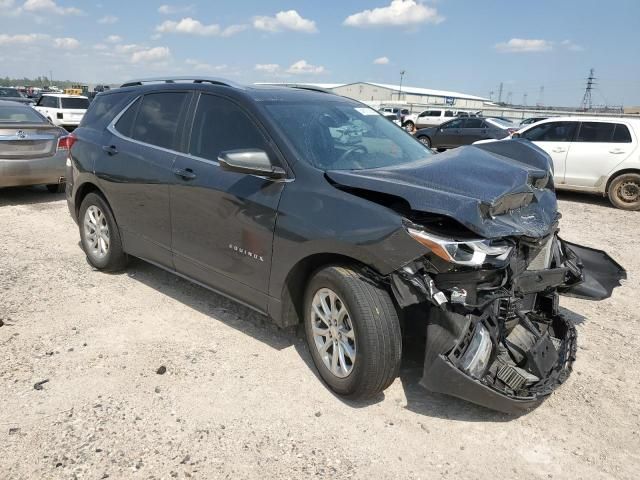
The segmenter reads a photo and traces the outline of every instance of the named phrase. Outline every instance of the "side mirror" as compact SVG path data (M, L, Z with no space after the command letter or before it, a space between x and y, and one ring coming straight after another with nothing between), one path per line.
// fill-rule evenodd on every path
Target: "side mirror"
M271 161L265 151L256 149L243 149L241 150L232 150L221 152L219 155L218 160L222 169L229 171L267 177L274 179L278 179L286 177L286 171L280 167L272 165Z

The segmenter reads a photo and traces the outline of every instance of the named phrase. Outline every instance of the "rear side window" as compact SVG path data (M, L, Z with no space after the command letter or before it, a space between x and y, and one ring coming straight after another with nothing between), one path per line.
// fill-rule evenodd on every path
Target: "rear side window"
M610 143L613 137L615 127L615 123L595 122L582 122L576 140L578 142L587 142Z
M268 151L268 146L264 137L258 128L248 115L235 104L227 99L207 94L202 94L199 100L194 120L189 149L190 154L216 162L220 152L239 149L258 149Z
M467 118L465 122L465 128L483 128L483 122L481 119L475 118Z
M453 111L451 111L447 110L446 112L445 110L445 115L443 116L448 117L452 117L454 116Z
M533 127L522 134L522 138L532 141L565 142L569 142L573 140L578 122L551 122Z
M127 99L127 95L115 93L114 94L104 95L103 94L97 95L86 112L81 122L80 126L96 129L103 129L124 107L125 100Z
M616 124L612 141L614 143L631 143L632 141L630 133L626 125L620 124Z
M115 128L118 132L127 137L131 137L134 123L138 112L139 107L143 99L139 98L122 114L115 125Z
M87 109L89 105L89 100L85 98L61 98L62 109Z
M145 95L142 100L132 131L132 138L142 142L164 148L178 150L179 121L187 103L188 96L187 92L164 92Z

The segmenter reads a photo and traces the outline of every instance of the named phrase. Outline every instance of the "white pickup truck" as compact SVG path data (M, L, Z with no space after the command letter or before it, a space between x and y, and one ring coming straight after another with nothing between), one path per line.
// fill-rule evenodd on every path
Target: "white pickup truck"
M53 125L64 127L77 127L84 115L90 103L87 97L83 96L60 94L46 94L41 96L34 108L47 118Z

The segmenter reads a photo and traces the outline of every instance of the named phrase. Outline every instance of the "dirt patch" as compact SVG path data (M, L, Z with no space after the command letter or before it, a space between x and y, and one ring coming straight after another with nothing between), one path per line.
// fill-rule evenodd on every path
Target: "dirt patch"
M69 217L63 195L52 195L41 189L11 189L0 191L0 397L0 471L3 479L48 478L304 478L316 475L340 478L583 478L587 479L636 478L640 463L640 364L638 348L640 336L640 260L639 213L616 211L604 200L583 195L560 194L562 236L568 240L607 250L629 272L629 280L607 302L591 302L565 298L560 303L578 324L580 346L573 376L539 409L515 419L449 397L426 393L417 383L421 365L408 348L400 377L381 397L366 403L346 403L330 393L315 375L304 340L294 331L280 331L250 310L141 261L134 261L125 273L110 275L92 270L78 246L78 229Z

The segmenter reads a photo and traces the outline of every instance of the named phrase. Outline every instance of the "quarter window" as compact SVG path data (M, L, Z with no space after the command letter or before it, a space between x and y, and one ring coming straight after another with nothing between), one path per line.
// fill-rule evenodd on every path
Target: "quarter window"
M127 137L132 137L132 131L139 107L142 100L139 97L136 102L129 107L122 115L115 125L115 128L118 132Z
M258 128L248 115L235 104L227 99L213 95L203 94L199 100L194 120L189 149L189 153L202 158L217 161L220 152L241 149L258 149L268 151L267 142Z
M180 119L187 102L188 96L187 92L164 92L145 95L142 100L136 119L133 125L132 138L142 142L164 148L177 150L179 142L179 132L178 128Z
M580 142L603 143L610 143L613 137L615 127L615 123L595 122L582 122L579 131L576 141Z
M632 141L630 133L626 125L620 124L616 124L612 141L614 143L631 143Z
M522 134L522 138L532 141L563 142L571 142L574 138L577 122L548 122L531 128Z

